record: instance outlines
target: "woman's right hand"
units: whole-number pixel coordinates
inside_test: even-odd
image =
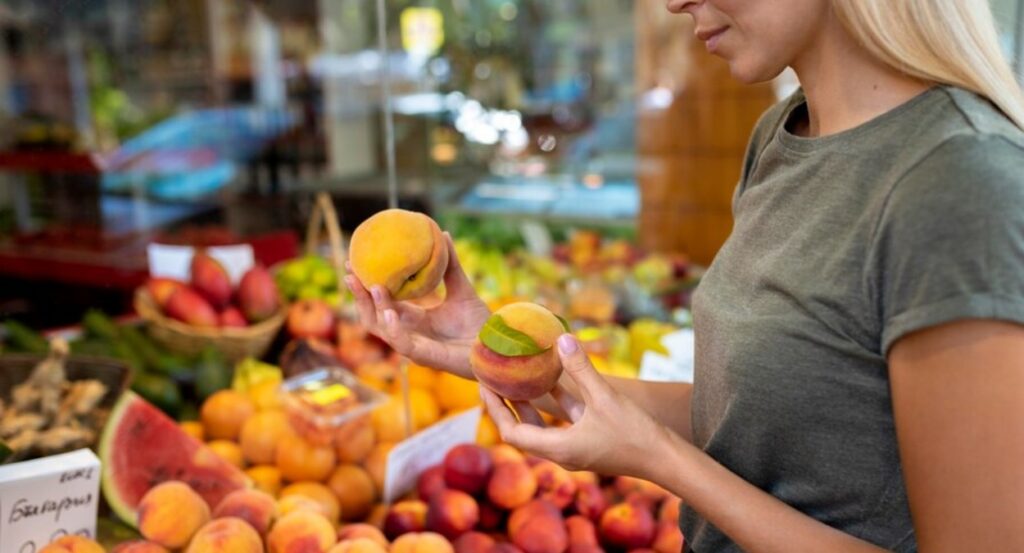
[[[385,341],[397,352],[418,364],[448,371],[463,377],[472,378],[469,362],[469,351],[480,329],[490,315],[490,311],[477,294],[460,264],[450,235],[446,232],[449,261],[444,277],[446,296],[442,303],[432,308],[424,308],[409,302],[395,302],[381,285],[367,290],[352,272],[344,279],[354,296],[361,323],[372,333]]]

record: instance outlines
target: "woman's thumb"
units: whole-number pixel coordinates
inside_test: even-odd
[[[581,347],[577,339],[572,335],[567,333],[560,336],[557,342],[561,362],[563,369],[575,383],[586,400],[601,392],[607,385],[594,368],[588,357]]]

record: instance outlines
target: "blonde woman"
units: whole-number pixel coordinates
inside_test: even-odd
[[[694,385],[641,383],[599,377],[570,334],[557,343],[567,375],[557,395],[559,411],[573,422],[568,428],[545,428],[533,406],[516,403],[517,418],[493,393],[483,392],[487,407],[506,441],[569,467],[648,478],[682,497],[687,552],[1024,552],[1024,133],[1024,101],[998,46],[991,14],[984,0],[669,0],[667,9],[694,17],[697,37],[744,82],[767,81],[792,66],[803,89],[765,114],[755,129],[734,201],[735,228],[696,293],[697,372]],[[449,300],[433,311],[391,302],[379,288],[368,292],[352,279],[363,321],[400,351],[419,361],[469,376],[466,347],[488,314],[458,266],[454,253],[447,277]]]

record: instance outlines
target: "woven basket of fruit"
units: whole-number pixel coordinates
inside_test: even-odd
[[[171,351],[188,355],[197,355],[209,345],[213,346],[232,362],[248,357],[261,357],[268,351],[283,324],[286,316],[286,310],[279,306],[269,317],[252,324],[236,326],[221,324],[211,320],[208,325],[204,315],[198,315],[188,322],[184,321],[188,316],[167,316],[169,303],[162,309],[150,291],[145,287],[137,290],[134,299],[134,307],[137,313],[147,324],[148,331],[152,338]],[[185,298],[191,299],[187,294]]]

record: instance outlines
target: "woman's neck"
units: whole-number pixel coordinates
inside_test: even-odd
[[[833,16],[822,28],[814,43],[791,65],[798,76],[807,100],[808,119],[797,123],[794,132],[807,137],[827,136],[856,127],[877,117],[908,101],[928,89],[931,84],[905,75],[879,61],[858,45]]]

